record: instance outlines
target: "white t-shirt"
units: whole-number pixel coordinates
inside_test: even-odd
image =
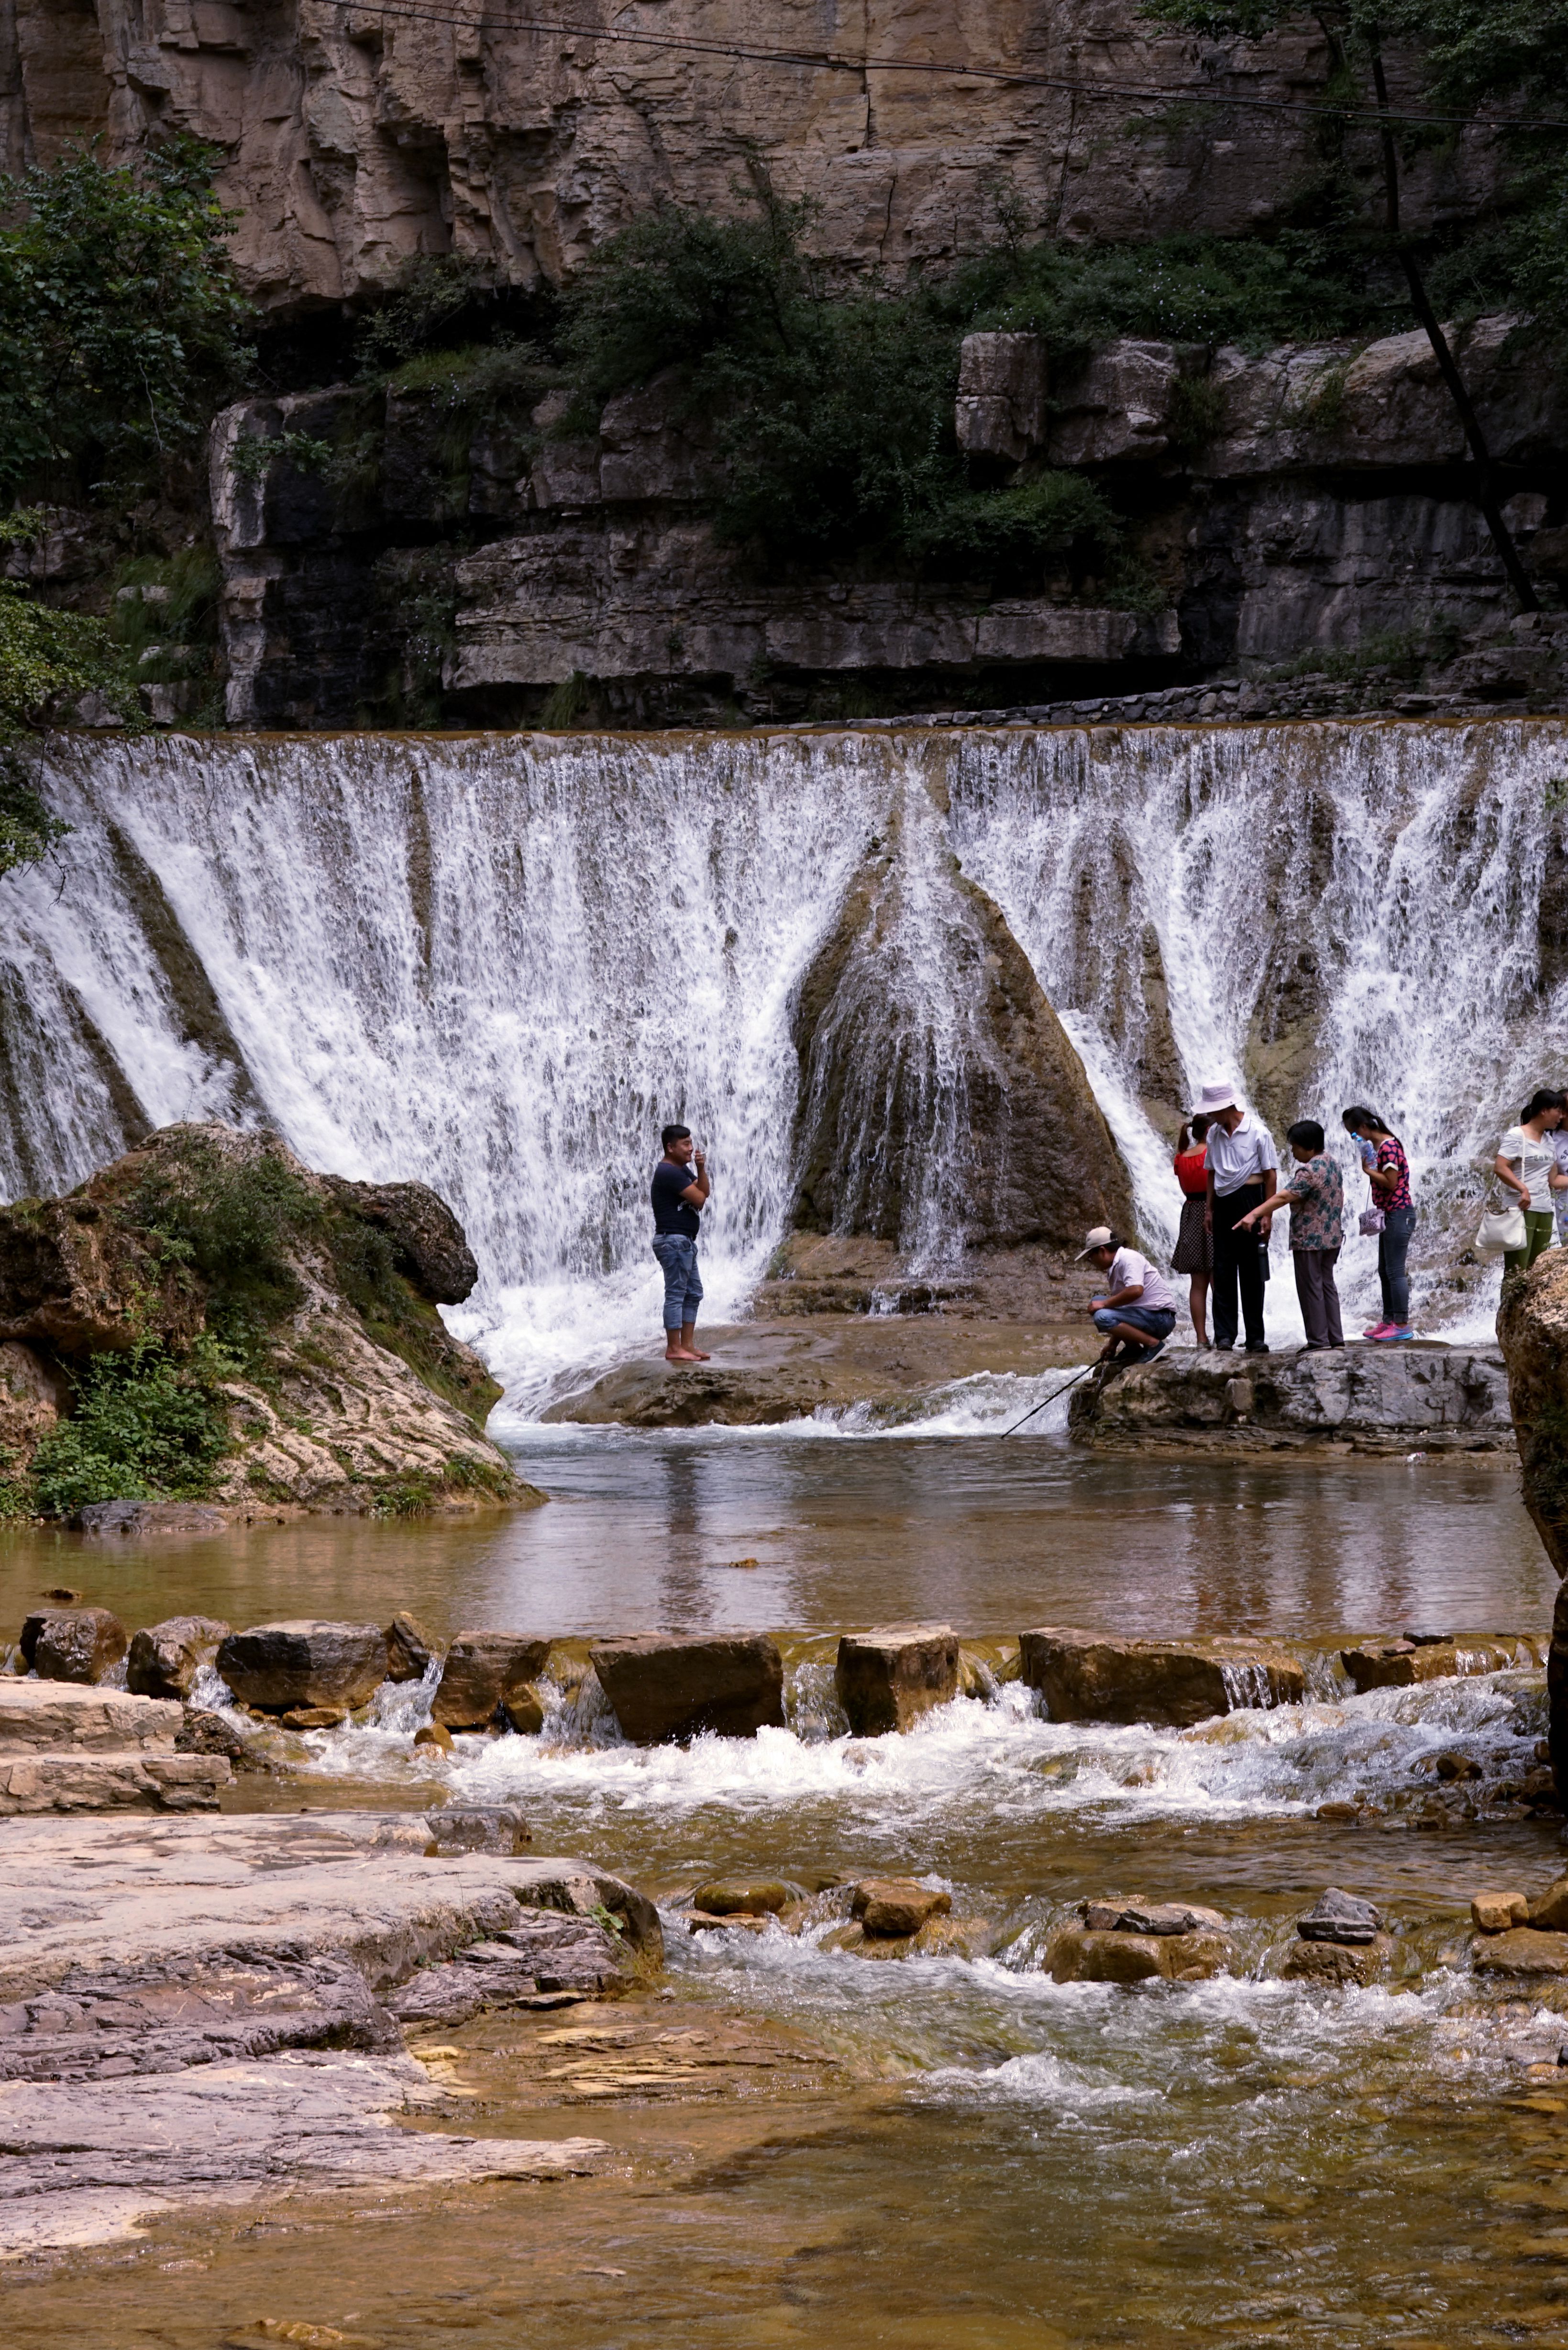
[[[1207,1163],[1213,1174],[1216,1193],[1225,1197],[1247,1185],[1258,1183],[1270,1170],[1278,1168],[1278,1159],[1269,1132],[1251,1112],[1245,1112],[1234,1131],[1229,1133],[1218,1119],[1210,1125],[1206,1142]]]
[[[1548,1212],[1555,1210],[1556,1197],[1550,1189],[1549,1177],[1556,1170],[1557,1159],[1553,1136],[1546,1135],[1538,1139],[1525,1134],[1522,1126],[1517,1125],[1503,1134],[1499,1153],[1507,1161],[1512,1162],[1530,1192],[1530,1207],[1532,1211]]]
[[[1124,1289],[1141,1285],[1143,1295],[1132,1302],[1143,1309],[1177,1311],[1177,1299],[1168,1283],[1148,1261],[1136,1250],[1125,1246],[1116,1253],[1110,1269],[1108,1293],[1113,1295]]]

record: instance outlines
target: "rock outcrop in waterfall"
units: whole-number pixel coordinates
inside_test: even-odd
[[[448,1333],[436,1308],[466,1298],[478,1274],[459,1224],[438,1197],[421,1183],[365,1184],[312,1174],[276,1138],[211,1124],[168,1127],[61,1199],[21,1201],[0,1211],[0,1476],[7,1505],[70,1517],[110,1500],[203,1499],[244,1514],[320,1510],[403,1513],[541,1500],[482,1432],[500,1389],[477,1356]]]

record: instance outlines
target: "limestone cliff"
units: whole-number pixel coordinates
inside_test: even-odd
[[[23,1200],[0,1211],[0,1502],[66,1514],[87,1501],[176,1494],[274,1515],[306,1509],[406,1512],[541,1500],[482,1431],[499,1390],[478,1357],[449,1335],[435,1307],[467,1296],[477,1275],[460,1227],[437,1196],[420,1184],[369,1185],[313,1175],[275,1138],[213,1125],[165,1128],[61,1200]]]
[[[999,183],[1045,234],[1127,239],[1194,227],[1240,233],[1260,224],[1315,159],[1312,119],[1262,109],[1149,104],[1091,93],[1100,82],[1287,104],[1326,79],[1324,45],[1292,33],[1260,43],[1186,38],[1147,23],[1134,0],[949,8],[792,1],[762,13],[731,0],[667,0],[611,15],[596,0],[556,13],[577,31],[512,30],[476,0],[430,10],[317,0],[7,0],[0,9],[0,167],[51,161],[67,142],[99,137],[116,160],[170,130],[192,130],[224,152],[221,193],[242,215],[234,244],[243,281],[264,306],[283,310],[359,298],[390,284],[416,255],[471,255],[502,284],[559,282],[599,239],[660,198],[724,209],[749,161],[763,163],[784,195],[809,192],[821,206],[815,242],[834,260],[897,270],[971,251],[995,228]],[[1464,136],[1413,162],[1406,210],[1412,222],[1472,212],[1496,165],[1484,139]],[[736,46],[877,59],[866,69],[828,70],[734,55]],[[972,61],[1079,88],[992,84],[929,68]]]

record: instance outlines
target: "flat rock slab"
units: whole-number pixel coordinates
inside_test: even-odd
[[[1478,1971],[1558,1978],[1568,1977],[1568,1933],[1544,1930],[1527,1926],[1475,1939],[1472,1944],[1472,1963]]]
[[[1185,1727],[1241,1708],[1299,1703],[1305,1695],[1305,1669],[1290,1653],[1262,1642],[1225,1639],[1189,1642],[1120,1639],[1062,1627],[1038,1627],[1020,1634],[1020,1679],[1041,1692],[1052,1721],[1092,1721]]]
[[[589,1658],[625,1736],[640,1745],[680,1742],[706,1732],[727,1736],[751,1736],[763,1727],[784,1725],[782,1656],[775,1643],[765,1635],[725,1635],[694,1638],[647,1635],[595,1642]]]
[[[1073,1439],[1100,1450],[1128,1451],[1161,1446],[1210,1451],[1339,1449],[1372,1453],[1509,1451],[1514,1440],[1501,1348],[1415,1344],[1398,1346],[1354,1345],[1323,1353],[1283,1352],[1262,1357],[1209,1350],[1166,1350],[1158,1360],[1077,1389],[1068,1409]]]
[[[134,1811],[184,1813],[218,1810],[221,1790],[232,1783],[232,1765],[227,1758],[214,1754],[134,1752],[125,1754],[65,1752],[0,1758],[0,1816]]]
[[[374,2191],[489,2178],[551,2178],[588,2172],[609,2155],[604,2142],[581,2137],[550,2140],[485,2139],[397,2126],[427,2114],[441,2101],[420,2065],[405,2055],[318,2052],[247,2063],[215,2063],[170,2074],[79,2084],[0,2083],[0,2131],[8,2157],[0,2169],[0,2256],[104,2241],[132,2233],[146,2217],[207,2203],[241,2203],[294,2189]]]
[[[1477,1634],[1443,1639],[1370,1641],[1341,1652],[1341,1662],[1359,1693],[1379,1687],[1408,1687],[1440,1679],[1467,1677],[1512,1669],[1538,1668],[1546,1662],[1550,1635]]]
[[[66,1750],[80,1752],[172,1752],[184,1719],[182,1705],[109,1689],[9,1677],[0,1678],[0,1757]]]
[[[854,1736],[872,1736],[904,1731],[928,1711],[950,1701],[959,1692],[961,1644],[950,1625],[890,1625],[841,1637],[836,1662],[835,1689]]]
[[[18,1819],[5,1828],[6,1900],[0,1904],[0,2002],[16,2002],[57,1987],[72,1968],[164,1965],[234,1951],[296,1961],[337,1955],[350,1960],[378,1994],[405,1981],[418,1967],[444,1961],[468,1943],[517,1925],[520,1910],[546,1909],[580,1917],[602,1908],[620,1920],[628,1941],[657,1957],[658,1915],[632,1888],[580,1859],[526,1858],[483,1852],[427,1859],[431,1825],[423,1816],[343,1813],[189,1819]]]

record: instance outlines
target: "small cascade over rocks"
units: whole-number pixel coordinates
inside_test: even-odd
[[[73,827],[56,868],[11,877],[0,956],[0,1189],[11,1196],[65,1189],[154,1127],[212,1117],[277,1128],[310,1166],[353,1178],[427,1181],[459,1213],[481,1265],[475,1297],[453,1318],[526,1410],[644,1336],[658,1316],[644,1188],[659,1122],[679,1116],[710,1146],[716,1180],[704,1266],[711,1319],[739,1308],[795,1214],[887,1234],[930,1263],[966,1240],[1046,1233],[1096,1202],[1167,1248],[1179,1206],[1168,1162],[1172,1119],[1208,1076],[1234,1073],[1272,1124],[1370,1099],[1404,1134],[1424,1217],[1413,1263],[1427,1326],[1490,1313],[1463,1255],[1495,1138],[1526,1093],[1568,1059],[1568,899],[1555,779],[1568,761],[1568,724],[1528,720],[598,737],[358,735],[58,742],[41,760],[47,800]],[[1353,1238],[1341,1274],[1352,1311],[1368,1296],[1374,1243]],[[1004,1139],[1025,1109],[1033,1141],[1009,1163]]]

